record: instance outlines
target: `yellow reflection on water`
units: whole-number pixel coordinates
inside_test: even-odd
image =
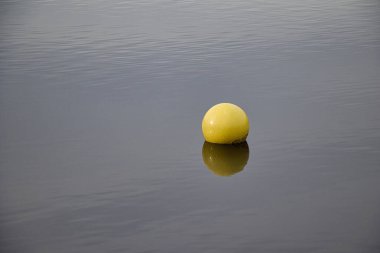
[[[211,170],[215,175],[222,176],[231,176],[243,170],[249,159],[249,147],[246,141],[242,143],[230,145],[216,144],[204,142],[202,150],[202,154],[204,163],[210,171]]]

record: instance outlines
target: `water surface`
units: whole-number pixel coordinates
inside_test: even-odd
[[[203,1],[39,0],[7,0],[0,3],[0,252],[288,252],[371,253],[380,251],[380,168],[380,3],[376,0],[292,1]],[[251,132],[244,147],[237,150],[221,150],[211,154],[224,163],[238,164],[237,169],[229,172],[210,169],[204,162],[204,143],[200,126],[203,115],[209,107],[220,102],[233,102],[245,109],[251,121]],[[233,152],[239,159],[231,161],[223,154]]]

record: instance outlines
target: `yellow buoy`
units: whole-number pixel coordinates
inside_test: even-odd
[[[230,176],[239,172],[243,170],[248,161],[249,157],[249,147],[247,142],[236,144],[230,145],[216,144],[205,142],[202,149],[202,155],[204,163],[210,171],[211,170],[215,175],[222,176]]]
[[[207,142],[221,144],[228,144],[244,142],[248,136],[249,130],[249,121],[247,116],[245,112],[239,107],[233,104],[229,103],[221,103],[212,107],[208,110],[204,116],[202,123],[202,129],[204,137]]]

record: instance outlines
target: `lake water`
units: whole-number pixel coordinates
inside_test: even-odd
[[[109,0],[9,0],[0,2],[0,251],[21,253],[120,252],[216,252],[275,252],[372,253],[380,251],[380,4],[377,0],[339,0],[239,1]],[[209,107],[220,102],[232,102],[244,108],[250,118],[251,130],[246,144],[223,148],[205,143],[201,131],[201,119]]]

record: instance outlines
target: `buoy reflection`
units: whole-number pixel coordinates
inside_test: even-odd
[[[202,154],[204,163],[208,169],[212,171],[215,175],[222,176],[231,176],[243,170],[249,159],[249,147],[247,142],[236,144],[227,145],[221,144],[215,144],[207,142],[204,142],[202,150]]]

